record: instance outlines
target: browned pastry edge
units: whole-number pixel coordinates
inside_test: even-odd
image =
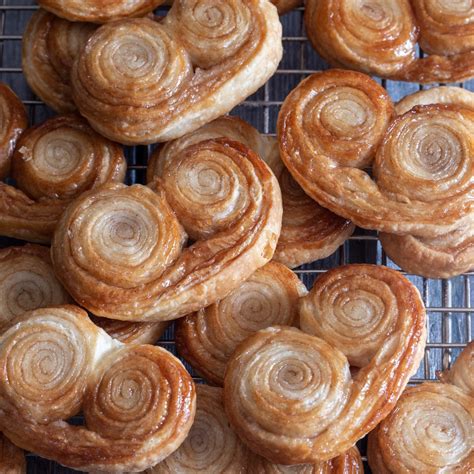
[[[472,397],[474,397],[474,380],[473,376],[474,362],[474,341],[471,341],[460,353],[452,366],[448,369],[437,373],[437,375],[442,382],[452,384],[465,391]]]
[[[0,179],[3,179],[9,175],[11,157],[15,148],[16,142],[20,135],[27,126],[28,122],[27,115],[24,105],[12,90],[5,83],[0,83],[0,122],[2,126],[0,133]]]
[[[0,472],[3,474],[26,474],[27,470],[26,460],[24,452],[9,441],[4,435],[0,433]]]

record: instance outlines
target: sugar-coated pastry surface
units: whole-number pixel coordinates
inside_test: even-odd
[[[84,311],[74,306],[60,306],[36,310],[23,315],[0,338],[0,384],[1,390],[0,429],[18,446],[69,467],[84,471],[122,472],[127,471],[137,472],[153,466],[177,449],[186,437],[194,419],[195,405],[195,389],[191,378],[177,358],[162,348],[148,345],[124,345],[110,337],[91,322]],[[64,421],[82,411],[86,426],[74,426]]]
[[[286,99],[279,114],[278,133],[282,159],[295,179],[311,197],[330,210],[351,220],[361,227],[399,234],[408,234],[424,237],[435,237],[472,224],[473,216],[473,173],[474,139],[472,133],[474,122],[474,109],[452,104],[441,104],[418,106],[393,119],[394,108],[386,91],[368,76],[357,72],[338,70],[330,70],[312,75],[297,86]],[[363,168],[373,166],[373,179]]]
[[[425,83],[448,82],[458,82],[474,77],[474,10],[470,1],[432,0],[310,0],[306,3],[305,22],[309,40],[321,56],[334,66],[354,69],[392,79]],[[417,59],[417,41],[426,55]]]
[[[426,337],[425,310],[417,288],[398,272],[385,267],[372,265],[347,265],[330,270],[317,279],[313,288],[302,300],[300,308],[300,329],[276,326],[259,331],[240,344],[228,364],[224,382],[225,408],[232,426],[251,449],[276,464],[303,464],[329,460],[344,453],[388,415],[423,357]],[[349,365],[360,368],[355,375],[351,375]]]
[[[91,37],[72,70],[73,97],[80,111],[102,135],[124,144],[146,144],[168,141],[184,135],[226,113],[254,92],[274,74],[282,56],[281,24],[275,7],[267,0],[176,0],[164,19],[159,22],[148,18],[124,20],[103,26]]]
[[[165,164],[184,149],[196,143],[212,138],[227,137],[245,144],[257,153],[271,168],[278,180],[282,194],[283,210],[283,218],[282,227],[277,247],[273,259],[292,268],[307,263],[329,256],[353,233],[354,227],[351,222],[334,214],[323,208],[306,194],[292,178],[284,166],[279,156],[278,145],[274,138],[261,135],[256,129],[237,117],[224,116],[209,123],[195,131],[160,147],[153,153],[148,164],[147,173],[147,178],[149,182],[160,176]]]
[[[141,185],[127,186],[120,184],[108,185],[83,195],[67,208],[59,223],[53,240],[52,255],[55,272],[74,299],[96,315],[115,319],[146,322],[171,320],[208,306],[226,295],[272,258],[280,233],[282,209],[280,192],[276,179],[266,164],[245,145],[225,139],[217,139],[198,143],[186,149],[167,164],[160,179],[153,181],[148,188]],[[185,248],[187,235],[195,242]]]
[[[20,100],[12,90],[5,83],[0,83],[0,174],[1,180],[9,175],[11,159],[16,143],[21,133],[26,129],[28,122],[25,108]]]
[[[374,472],[385,474],[408,472],[439,473],[470,473],[474,468],[473,426],[474,422],[474,391],[472,374],[474,365],[474,345],[472,341],[461,353],[451,369],[441,374],[442,383],[429,382],[406,389],[390,415],[369,435],[368,450],[369,465]]]
[[[299,321],[298,310],[299,298],[307,293],[306,288],[296,275],[284,265],[272,261],[259,269],[229,295],[221,300],[210,306],[179,320],[176,329],[176,345],[180,355],[210,382],[222,386],[227,363],[237,346],[249,336],[259,330],[274,325],[297,326]]]
[[[197,473],[214,474],[226,473],[231,474],[243,474],[247,473],[249,454],[248,449],[240,440],[230,427],[223,406],[223,389],[204,385],[196,385],[196,416],[188,436],[181,446],[172,454],[159,464],[147,471],[147,474],[193,474]]]
[[[102,137],[91,129],[84,119],[76,115],[56,116],[24,132],[19,140],[12,158],[12,174],[17,183],[16,187],[0,182],[0,235],[36,242],[49,242],[59,217],[70,202],[84,191],[109,182],[122,182],[125,176],[126,163],[122,148],[118,145]]]
[[[90,23],[72,22],[58,17],[42,9],[33,13],[23,36],[22,59],[22,68],[27,82],[36,95],[49,106],[59,113],[66,113],[74,111],[76,107],[72,99],[72,93],[70,81],[71,68],[74,61],[97,26]]]

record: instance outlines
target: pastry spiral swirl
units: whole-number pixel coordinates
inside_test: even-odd
[[[40,8],[32,16],[25,31],[23,38],[22,59],[22,64],[25,77],[30,87],[39,98],[49,106],[59,113],[66,113],[74,111],[76,107],[72,99],[72,93],[70,81],[71,68],[74,61],[95,29],[95,25],[88,23],[73,23],[58,17]]]
[[[7,177],[10,171],[10,163],[17,139],[27,126],[27,116],[26,111],[21,101],[15,94],[6,84],[0,83],[0,179]]]
[[[331,255],[352,233],[355,227],[347,220],[339,217],[318,205],[314,200],[307,196],[294,180],[285,168],[279,156],[278,145],[274,138],[261,135],[256,129],[237,117],[225,116],[219,118],[195,131],[160,147],[152,154],[147,170],[147,178],[149,182],[160,176],[165,165],[183,150],[192,145],[213,138],[226,137],[244,144],[256,152],[271,168],[278,180],[282,194],[283,210],[283,221],[279,240],[273,259],[292,268]]]
[[[220,301],[178,321],[176,331],[176,345],[181,356],[185,359],[210,382],[222,386],[227,363],[237,346],[250,335],[261,329],[275,325],[298,325],[298,298],[306,293],[306,288],[296,275],[283,265],[275,262],[271,262],[258,270],[229,295]]]
[[[95,470],[110,472],[136,471],[149,468],[174,451],[186,437],[194,418],[195,396],[192,379],[178,360],[162,348],[144,345],[126,346],[112,339],[90,322],[85,312],[74,306],[64,306],[37,310],[26,314],[0,338],[0,426],[7,436],[19,446],[72,468],[86,471]],[[72,426],[62,420],[78,413],[82,409],[85,419],[85,426]]]
[[[452,384],[462,389],[472,397],[474,397],[474,381],[472,375],[474,367],[474,341],[471,341],[461,352],[451,368],[440,373],[439,376],[443,382]]]
[[[195,420],[187,438],[177,450],[158,465],[146,472],[150,474],[172,474],[176,473],[187,474],[193,474],[201,472],[208,474],[235,473],[247,472],[246,468],[248,463],[247,459],[249,455],[247,448],[229,426],[223,405],[223,389],[204,385],[196,385],[196,391],[197,399]]]
[[[9,441],[4,435],[0,434],[0,468],[2,473],[7,474],[26,474],[26,461],[25,456],[22,450],[18,448]]]
[[[257,155],[243,145],[223,139],[200,142],[188,148],[167,166],[161,178],[151,184],[155,191],[143,186],[109,185],[83,195],[70,206],[62,216],[53,239],[52,254],[55,271],[71,295],[94,314],[115,319],[148,322],[175,319],[209,305],[224,297],[272,257],[281,227],[281,199],[277,182],[269,169]],[[184,248],[186,233],[196,241],[191,246]]]
[[[418,386],[408,388],[399,400],[394,410],[369,436],[368,453],[369,464],[372,470],[379,473],[412,472],[450,472],[463,473],[472,471],[474,464],[473,433],[474,399],[460,389],[450,384],[424,383]]]
[[[105,23],[129,17],[137,17],[142,16],[152,11],[164,2],[164,0],[132,0],[134,1],[121,0],[38,0],[38,4],[43,8],[55,14],[72,22],[82,22]]]
[[[40,242],[49,242],[59,217],[70,201],[86,190],[94,188],[104,183],[124,181],[126,167],[126,162],[120,146],[105,139],[92,130],[82,118],[73,114],[50,119],[38,126],[30,128],[21,136],[12,159],[12,173],[17,182],[17,189],[0,182],[0,233],[7,236]]]
[[[474,14],[470,0],[455,2],[444,0],[309,0],[306,5],[305,16],[305,23],[309,38],[313,46],[321,56],[337,67],[345,67],[392,79],[426,83],[463,81],[474,76]],[[431,56],[416,59],[416,46],[419,38],[421,47]]]
[[[353,447],[343,454],[331,460],[314,464],[292,465],[288,466],[284,465],[273,464],[264,458],[254,454],[250,459],[249,474],[360,474],[364,472],[361,456],[357,448]]]
[[[167,141],[181,136],[226,113],[260,87],[274,73],[281,58],[281,27],[275,7],[269,1],[257,0],[176,0],[164,20],[159,22],[148,19],[130,19],[103,26],[93,35],[73,68],[72,77],[74,99],[80,111],[102,135],[125,144],[144,144]]]
[[[418,291],[411,283],[397,272],[385,267],[370,265],[347,265],[329,271],[318,279],[308,296],[303,297],[300,309],[300,326],[311,335],[297,329],[276,326],[259,331],[244,341],[233,354],[227,368],[224,384],[225,408],[231,423],[241,438],[256,451],[274,463],[293,464],[326,461],[344,453],[389,414],[412,374],[416,371],[424,352],[425,336],[425,311]],[[361,368],[352,378],[349,363]]]
[[[418,107],[395,119],[388,127],[393,108],[386,91],[365,75],[356,72],[333,70],[313,75],[301,83],[285,100],[278,119],[278,129],[282,159],[295,179],[311,197],[334,212],[351,220],[361,227],[393,233],[432,237],[452,231],[472,221],[473,176],[472,172],[474,144],[471,131],[474,121],[474,110],[452,105],[435,105]],[[362,169],[373,162],[374,181]]]
[[[49,249],[36,245],[28,244],[22,247],[11,247],[0,250],[0,333],[4,330],[14,318],[28,311],[45,307],[66,304],[71,300],[55,276],[52,267],[49,254]]]

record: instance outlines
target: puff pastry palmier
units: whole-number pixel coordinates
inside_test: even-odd
[[[137,17],[142,16],[152,11],[164,2],[164,0],[65,0],[38,0],[38,4],[42,7],[58,16],[66,19],[72,22],[82,22],[105,23],[131,17]]]
[[[474,341],[471,341],[461,352],[451,368],[439,374],[441,381],[455,385],[474,397],[474,381],[473,377],[474,369]]]
[[[26,111],[21,101],[9,87],[5,83],[0,83],[0,179],[6,178],[10,171],[10,163],[17,139],[27,126],[27,116]]]
[[[26,460],[23,451],[11,443],[4,435],[0,433],[0,471],[4,474],[26,474]]]
[[[44,307],[65,304],[70,302],[70,298],[54,275],[48,248],[37,245],[29,244],[21,247],[8,247],[0,250],[0,331],[4,330],[12,319],[28,311]]]
[[[329,271],[318,279],[309,294],[302,299],[300,314],[300,327],[311,334],[292,328],[277,326],[262,330],[249,337],[237,348],[228,364],[224,382],[225,408],[231,424],[248,446],[272,462],[284,464],[312,463],[331,459],[344,453],[390,413],[412,374],[416,371],[424,352],[425,338],[425,312],[421,298],[416,288],[398,272],[381,266],[369,265],[347,265]],[[354,377],[350,375],[349,364],[361,368]]]
[[[321,56],[337,67],[345,67],[393,79],[426,83],[462,81],[474,76],[474,10],[469,2],[455,2],[444,0],[309,0],[306,5],[305,16],[305,23],[309,38],[313,46]],[[416,58],[416,47],[419,39],[422,48],[431,55],[421,58]]]
[[[171,320],[198,310],[224,297],[257,269],[269,261],[274,253],[281,226],[281,195],[275,178],[266,164],[253,152],[241,144],[224,138],[202,142],[187,148],[165,169],[161,178],[150,185],[153,189],[139,185],[130,186],[111,184],[83,195],[70,205],[62,216],[53,239],[52,254],[55,271],[71,295],[94,314],[115,319],[147,322]],[[196,242],[183,249],[187,234]]]
[[[283,265],[275,262],[271,262],[256,271],[252,276],[221,301],[179,320],[176,329],[176,344],[180,355],[210,382],[222,386],[227,363],[238,344],[255,332],[266,327],[276,325],[298,325],[298,299],[306,293],[306,287],[293,272]]]
[[[80,111],[101,134],[121,143],[130,144],[144,144],[167,141],[181,136],[226,113],[260,87],[275,71],[282,55],[281,28],[276,9],[270,2],[263,0],[176,0],[165,18],[159,22],[148,19],[133,19],[102,26],[91,38],[73,68],[72,77],[74,99]]]
[[[40,9],[34,13],[29,22],[23,37],[22,64],[25,77],[30,87],[37,96],[49,106],[58,112],[65,113],[74,111],[76,107],[72,99],[72,93],[70,81],[71,68],[74,61],[95,29],[95,25],[88,23],[73,23],[58,17],[42,9]]]
[[[249,474],[360,474],[364,472],[361,456],[357,448],[353,447],[343,454],[331,460],[314,464],[292,465],[288,465],[274,464],[262,457],[254,454],[250,459]]]
[[[283,211],[283,222],[277,248],[274,255],[274,259],[292,268],[330,255],[353,233],[354,227],[351,222],[336,215],[318,205],[315,201],[304,193],[285,168],[279,156],[278,145],[274,138],[261,135],[257,130],[242,120],[236,117],[225,116],[215,120],[195,131],[160,147],[152,154],[147,170],[147,178],[149,182],[155,178],[160,176],[165,164],[173,160],[185,148],[201,141],[219,137],[226,137],[241,142],[259,154],[262,159],[268,163],[278,180],[282,191]]]
[[[193,421],[195,408],[195,391],[192,379],[178,360],[162,348],[146,345],[124,345],[112,339],[89,320],[85,312],[73,305],[35,310],[23,315],[0,339],[0,428],[16,445],[77,470],[110,472],[139,471],[151,467],[173,452],[185,439]],[[64,421],[82,410],[86,426],[73,426]]]
[[[464,107],[440,104],[418,107],[396,118],[389,124],[394,109],[385,90],[366,75],[357,72],[332,70],[310,76],[291,92],[283,104],[278,121],[278,131],[282,158],[292,175],[308,194],[322,205],[362,227],[386,232],[431,237],[450,232],[472,222],[474,140],[472,134],[474,111]],[[374,181],[363,169],[373,163]]]
[[[147,471],[147,474],[193,474],[198,473],[213,474],[230,473],[235,474],[247,472],[248,458],[249,454],[247,449],[230,427],[223,406],[223,389],[204,385],[196,385],[196,414],[194,422],[188,436],[181,446],[171,455],[155,467]]]
[[[12,159],[12,174],[18,184],[16,188],[0,182],[0,234],[7,236],[38,242],[49,242],[59,217],[70,201],[84,191],[108,182],[123,181],[126,169],[126,162],[120,146],[105,139],[92,130],[81,116],[67,115],[50,119],[38,126],[30,128],[21,136]]]
[[[473,429],[474,417],[474,399],[461,389],[451,384],[431,383],[424,383],[418,386],[408,388],[401,397],[392,413],[369,435],[368,452],[368,461],[373,472],[384,474],[407,472],[440,473],[469,473],[474,469]]]

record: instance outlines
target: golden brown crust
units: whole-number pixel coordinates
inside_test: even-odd
[[[105,139],[92,130],[81,116],[67,115],[50,119],[38,126],[30,128],[21,136],[12,159],[12,173],[18,184],[18,189],[0,182],[0,234],[12,237],[38,242],[49,242],[59,217],[70,201],[88,189],[92,189],[104,183],[123,181],[126,170],[126,162],[120,146]]]
[[[233,427],[246,443],[272,462],[287,464],[326,461],[345,452],[389,414],[418,365],[423,355],[426,335],[424,306],[417,289],[405,278],[394,270],[374,265],[348,265],[330,270],[319,278],[310,293],[302,299],[300,324],[303,329],[319,335],[319,328],[324,328],[324,340],[293,328],[275,327],[262,330],[245,340],[234,353],[227,367],[224,386],[226,412]],[[362,368],[352,378],[349,368],[350,362]],[[336,325],[334,330],[327,331],[332,325]]]
[[[362,474],[364,471],[362,460],[357,447],[353,447],[341,455],[331,460],[314,464],[292,465],[282,465],[274,464],[260,456],[253,454],[250,459],[249,474]]]
[[[38,4],[43,8],[55,14],[72,22],[80,22],[105,23],[131,17],[139,17],[151,12],[165,1],[163,0],[134,0],[132,1],[122,0],[38,0]]]
[[[274,259],[292,268],[331,255],[352,233],[355,227],[347,220],[339,217],[318,205],[314,200],[307,196],[291,177],[279,157],[278,144],[274,138],[261,135],[256,129],[237,117],[224,116],[209,123],[199,129],[176,140],[169,142],[155,150],[150,159],[147,169],[147,178],[148,182],[161,175],[164,165],[188,146],[211,138],[226,137],[244,144],[256,152],[271,168],[279,182],[282,193],[283,209],[283,223]]]
[[[184,440],[192,424],[195,408],[195,391],[192,379],[178,360],[162,348],[146,345],[126,346],[112,339],[94,325],[83,310],[73,306],[64,306],[37,310],[26,314],[0,338],[0,380],[1,392],[0,427],[17,445],[69,467],[85,471],[96,470],[110,472],[137,471],[149,468],[174,451]],[[73,426],[63,421],[82,410],[86,426]]]
[[[351,220],[361,227],[393,233],[433,237],[470,224],[472,220],[472,166],[474,142],[471,131],[474,121],[474,111],[463,107],[442,104],[418,107],[394,119],[388,128],[393,107],[385,90],[367,76],[356,72],[332,70],[310,76],[291,92],[284,103],[279,116],[278,127],[281,156],[292,175],[311,197],[334,212]],[[371,164],[377,149],[376,158],[373,162],[374,181],[362,168]]]
[[[298,7],[302,6],[303,2],[302,0],[272,0],[272,2],[277,8],[279,15],[283,15]]]
[[[401,397],[392,413],[369,435],[368,452],[368,461],[373,472],[384,474],[403,472],[411,472],[436,473],[440,472],[459,473],[473,472],[474,466],[474,452],[472,444],[472,428],[474,413],[474,399],[460,389],[450,384],[424,383],[418,386],[408,388]]]
[[[0,433],[0,471],[4,474],[26,474],[26,460],[24,452],[11,443],[4,435]]]
[[[398,235],[381,233],[379,236],[385,253],[406,272],[423,276],[427,278],[450,278],[461,274],[474,268],[474,224],[434,238],[419,238],[408,235]]]
[[[471,341],[462,351],[457,358],[451,368],[442,372],[438,375],[442,382],[453,384],[466,392],[472,397],[474,397],[474,380],[472,375],[474,372],[474,341]]]
[[[180,355],[211,383],[217,385],[223,384],[226,365],[236,347],[250,335],[261,329],[275,325],[298,326],[298,299],[306,293],[306,288],[296,275],[284,265],[274,262],[270,262],[258,270],[248,279],[224,299],[208,307],[179,320],[176,329],[176,345]]]
[[[127,144],[146,144],[171,140],[194,130],[227,112],[259,88],[274,73],[281,58],[281,28],[276,9],[270,2],[263,0],[226,0],[217,3],[213,0],[176,0],[165,18],[160,22],[147,19],[130,19],[103,26],[93,35],[73,68],[72,78],[74,99],[80,111],[101,134],[119,142]],[[137,80],[142,85],[136,88]]]
[[[198,473],[213,474],[242,474],[247,473],[248,459],[250,455],[249,451],[230,427],[223,406],[223,389],[202,385],[196,385],[197,400],[195,420],[187,438],[184,442],[174,453],[159,464],[147,471],[147,474],[194,474]]]
[[[55,276],[52,268],[49,249],[38,245],[28,244],[21,247],[8,247],[0,250],[0,332],[8,326],[10,321],[24,313],[35,309],[64,304],[71,300]]]
[[[335,67],[344,67],[397,80],[415,81],[425,83],[462,81],[474,76],[474,16],[469,2],[460,3],[447,1],[429,0],[367,0],[360,2],[353,0],[310,0],[306,3],[305,23],[310,41],[319,54]],[[416,47],[418,39],[425,52],[432,55],[422,58],[416,58]]]
[[[80,196],[63,214],[54,237],[52,249],[53,263],[60,279],[73,297],[94,314],[115,319],[147,322],[171,320],[205,307],[224,297],[257,269],[269,261],[274,253],[281,226],[281,198],[277,182],[267,165],[254,153],[243,145],[226,139],[216,139],[199,143],[185,149],[165,168],[162,178],[152,183],[152,189],[142,186],[109,185]],[[185,238],[184,229],[196,242],[183,250]]]
[[[23,69],[27,82],[35,94],[50,107],[60,113],[65,113],[75,111],[76,107],[72,99],[72,93],[70,81],[70,75],[72,64],[97,26],[87,23],[73,23],[58,17],[40,8],[32,16],[25,31],[23,38],[22,61]]]
[[[20,135],[27,126],[27,116],[26,111],[21,101],[15,94],[6,84],[0,83],[0,179],[3,179],[9,175],[11,157],[15,148],[16,142]]]

